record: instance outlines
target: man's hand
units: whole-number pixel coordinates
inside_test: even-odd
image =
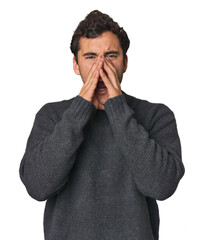
[[[100,73],[100,69],[102,68],[103,64],[103,59],[99,56],[97,60],[92,66],[89,72],[88,78],[87,79],[83,85],[83,86],[79,94],[79,96],[80,96],[89,101],[93,103],[97,110],[99,104],[98,100],[95,98],[94,93],[97,86],[98,81]]]
[[[116,69],[110,60],[103,57],[99,55],[97,60],[92,66],[89,72],[87,79],[82,88],[79,94],[79,96],[80,96],[89,101],[93,103],[96,109],[100,108],[104,110],[104,106],[100,104],[95,95],[95,92],[97,85],[99,77],[101,77],[104,83],[107,88],[108,97],[106,101],[109,99],[122,94],[122,93],[118,76]],[[106,71],[107,75],[105,74],[104,70]]]
[[[107,88],[108,94],[110,99],[114,97],[122,94],[121,88],[117,72],[114,66],[110,60],[108,58],[107,61],[104,57],[104,69],[108,75],[108,78],[101,67],[99,71],[100,73],[100,75],[104,83]]]

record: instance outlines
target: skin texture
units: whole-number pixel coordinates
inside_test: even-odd
[[[80,39],[80,49],[78,52],[78,65],[74,56],[73,61],[73,68],[76,74],[81,76],[83,83],[79,96],[93,103],[96,109],[104,110],[104,104],[108,99],[122,94],[120,85],[122,81],[123,75],[127,68],[127,64],[128,60],[126,56],[123,62],[123,52],[119,41],[117,36],[111,32],[105,32],[96,38],[89,39],[84,37]],[[99,80],[102,80],[107,88],[107,90],[105,94],[98,93],[95,89]]]

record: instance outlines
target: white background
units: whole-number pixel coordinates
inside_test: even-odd
[[[129,60],[128,69],[124,76],[121,86],[125,92],[138,98],[145,99],[151,102],[162,102],[172,109],[176,117],[178,130],[182,145],[182,154],[186,172],[174,195],[165,201],[158,201],[161,221],[160,226],[160,240],[204,239],[203,225],[204,203],[203,150],[204,146],[203,137],[204,133],[203,94],[202,82],[204,82],[204,12],[203,1],[194,0],[148,1],[95,1],[69,1],[21,0],[15,1],[5,0],[0,2],[0,67],[1,91],[0,98],[1,110],[0,125],[1,167],[0,182],[1,186],[0,211],[1,228],[0,239],[43,240],[43,214],[45,202],[39,202],[31,198],[20,180],[18,170],[33,123],[36,112],[46,103],[68,99],[77,95],[82,87],[82,81],[80,77],[74,74],[72,67],[72,55],[69,48],[72,35],[79,22],[91,11],[97,9],[108,14],[126,30],[131,41],[128,53]]]

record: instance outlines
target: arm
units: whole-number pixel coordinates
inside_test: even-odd
[[[149,118],[150,123],[148,133],[142,125],[138,124],[134,111],[129,107],[123,94],[116,97],[108,99],[105,104],[105,111],[107,112],[116,140],[121,151],[134,178],[138,190],[145,196],[160,200],[163,200],[171,196],[175,191],[180,180],[184,174],[184,167],[181,158],[181,147],[179,137],[177,131],[176,123],[173,112],[166,106],[162,104],[154,105],[153,109],[151,109],[147,119]]]
[[[49,103],[44,105],[38,112],[36,115],[33,127],[27,142],[26,150],[20,165],[19,174],[20,172],[20,177],[26,188],[30,196],[39,201],[43,201],[59,192],[67,182],[69,179],[69,175],[77,155],[77,150],[80,146],[84,138],[83,129],[91,117],[95,109],[93,104],[79,96],[77,96],[73,101],[69,108],[64,111],[61,121],[56,123],[52,120],[50,112],[51,112],[51,106]]]

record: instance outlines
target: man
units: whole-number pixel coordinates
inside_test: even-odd
[[[30,196],[39,201],[47,200],[44,215],[44,235],[46,240],[109,240],[151,240],[159,238],[159,214],[156,200],[163,200],[169,198],[175,191],[181,178],[184,174],[184,168],[181,158],[181,147],[174,114],[166,105],[153,103],[130,96],[120,89],[123,75],[127,68],[127,52],[129,45],[129,40],[125,31],[107,15],[97,11],[92,11],[78,26],[74,33],[71,44],[71,49],[74,55],[73,66],[75,73],[81,76],[83,85],[78,95],[72,99],[45,104],[36,114],[34,124],[27,142],[26,150],[20,165],[20,176]]]

